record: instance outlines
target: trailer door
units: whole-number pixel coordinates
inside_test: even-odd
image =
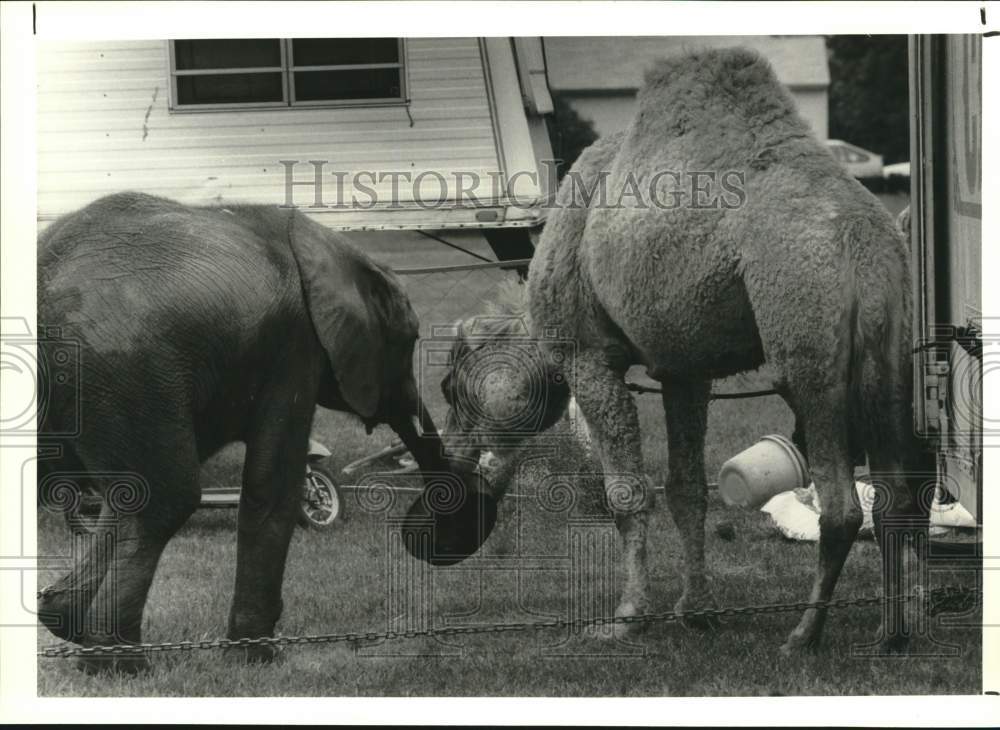
[[[922,338],[921,356],[916,359],[916,427],[936,448],[943,483],[978,520],[982,493],[982,350],[991,344],[985,337],[981,305],[981,190],[982,168],[981,37],[977,35],[911,36],[910,49],[911,164],[912,180],[911,217],[914,270],[915,335]]]

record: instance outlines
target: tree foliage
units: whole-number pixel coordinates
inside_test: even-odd
[[[598,137],[591,121],[580,116],[565,97],[559,94],[552,94],[554,109],[548,128],[550,140],[555,159],[560,160],[557,166],[557,176],[560,180],[584,149],[591,145]]]
[[[831,83],[829,91],[829,135],[883,155],[886,164],[909,160],[909,133],[907,37],[902,35],[888,36],[831,36],[827,38]]]

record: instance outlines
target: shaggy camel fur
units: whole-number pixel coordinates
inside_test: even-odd
[[[558,364],[589,425],[605,475],[605,489],[624,543],[625,587],[616,613],[630,616],[647,610],[646,531],[654,494],[644,472],[636,407],[622,377],[630,365],[642,365],[662,386],[668,445],[666,498],[686,550],[684,589],[677,610],[713,605],[705,574],[704,543],[706,488],[703,454],[711,380],[767,365],[803,432],[822,510],[818,565],[809,600],[829,600],[863,517],[854,496],[853,465],[867,459],[887,505],[876,514],[888,599],[902,591],[902,555],[895,536],[917,545],[926,541],[927,507],[919,480],[903,478],[926,460],[912,436],[910,287],[906,247],[886,210],[814,138],[764,58],[744,48],[695,53],[662,61],[647,72],[633,123],[623,133],[603,138],[583,153],[562,185],[529,270],[531,327],[538,334],[558,328],[577,343]],[[722,196],[722,203],[710,208],[683,176],[695,170],[742,175],[742,196]],[[826,610],[808,608],[783,647],[786,652],[812,646],[819,640]],[[883,637],[895,645],[903,634],[901,604],[891,602]],[[652,189],[658,201],[681,200],[681,205],[640,205],[638,199]],[[608,199],[585,194],[604,176]]]
[[[504,280],[482,314],[457,322],[457,335],[451,347],[450,366],[441,384],[449,409],[443,434],[451,454],[483,465],[495,498],[502,498],[516,481],[527,485],[554,473],[577,473],[574,502],[593,502],[593,491],[601,492],[599,462],[593,457],[588,427],[576,408],[570,407],[569,417],[564,420],[570,390],[553,379],[556,370],[537,357],[539,349],[530,334],[531,326],[527,306],[527,287],[512,279]],[[524,439],[541,431],[546,432],[546,442],[540,449],[525,449]],[[483,451],[487,449],[494,456],[484,466]]]
[[[449,359],[450,366],[440,385],[449,407],[444,433],[449,450],[456,457],[477,461],[482,449],[489,448],[507,465],[517,460],[517,451],[525,438],[549,429],[564,413],[569,395],[569,388],[552,363],[543,361],[536,341],[531,335],[531,322],[527,310],[527,287],[513,280],[505,280],[482,313],[456,323],[457,336],[452,344]]]

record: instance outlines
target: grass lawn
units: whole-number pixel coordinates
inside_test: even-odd
[[[815,655],[784,658],[777,649],[798,619],[797,613],[728,620],[719,631],[703,633],[671,624],[655,625],[629,645],[555,632],[466,637],[447,645],[425,638],[372,647],[328,646],[291,648],[272,666],[243,667],[218,651],[154,654],[155,672],[138,678],[89,678],[76,671],[69,660],[39,659],[38,690],[42,696],[305,696],[408,695],[655,696],[980,693],[981,616],[964,617],[964,626],[934,626],[933,637],[957,646],[957,656],[862,658],[852,648],[874,638],[880,617],[877,607],[831,612],[822,647]],[[575,574],[583,585],[606,584],[600,562],[592,560],[574,574],[567,558],[570,533],[580,527],[568,514],[541,510],[527,484],[524,498],[504,501],[499,525],[479,556],[453,568],[427,569],[432,590],[421,605],[438,625],[527,621],[567,615]],[[413,496],[402,494],[388,512],[375,513],[358,504],[356,492],[347,492],[347,520],[326,532],[296,530],[286,572],[281,632],[285,635],[398,629],[397,577],[413,577],[415,561],[390,559],[385,518],[402,514]],[[199,511],[166,548],[143,619],[146,642],[223,637],[234,580],[236,510],[220,509]],[[761,513],[726,508],[712,492],[707,530],[708,565],[720,607],[805,600],[816,560],[816,545],[781,540]],[[718,401],[711,406],[706,465],[710,481],[724,460],[769,432],[791,434],[792,415],[779,398],[769,397],[745,401]],[[495,272],[454,277],[408,277],[407,282],[424,330],[477,312],[499,277]],[[680,594],[680,542],[662,499],[653,516],[649,550],[653,610],[668,610]],[[382,427],[369,437],[351,418],[319,409],[313,434],[331,448],[335,468],[389,443],[393,435]],[[405,237],[405,245],[373,233],[360,241],[376,255],[397,266],[465,262],[464,257],[416,235]],[[837,597],[878,595],[880,588],[878,549],[870,540],[856,544],[838,586]],[[657,396],[638,396],[647,469],[656,483],[662,483],[667,463],[662,411]],[[238,484],[242,448],[232,446],[204,466],[204,486]],[[71,539],[60,516],[42,513],[39,520],[39,554],[68,554]],[[437,372],[424,372],[422,386],[436,420],[444,421]],[[972,574],[934,574],[931,585],[974,582]],[[719,384],[718,389],[748,389],[765,385],[750,377]],[[612,612],[617,591],[611,587],[594,598]],[[723,541],[714,529],[722,521],[733,523],[735,538]],[[587,528],[602,534],[614,529],[606,517]],[[39,647],[56,641],[40,628]],[[483,244],[464,236],[461,243],[485,251]],[[50,572],[39,577],[42,586],[55,578]],[[531,561],[510,558],[532,553]]]
[[[672,624],[654,625],[630,647],[560,632],[460,638],[454,648],[428,639],[403,640],[384,647],[354,648],[344,645],[287,648],[277,665],[244,667],[218,651],[154,655],[155,672],[135,679],[90,678],[77,672],[68,660],[40,659],[39,694],[82,696],[348,696],[363,695],[666,696],[980,693],[981,629],[934,627],[934,637],[959,645],[958,657],[868,659],[852,655],[852,646],[872,639],[880,621],[877,607],[831,612],[822,648],[814,655],[785,659],[777,648],[799,617],[794,614],[728,620],[720,631],[703,633]],[[350,498],[348,521],[330,532],[295,532],[285,582],[285,612],[279,627],[283,635],[389,629],[384,518],[367,514]],[[197,514],[167,548],[146,609],[143,632],[148,642],[223,637],[234,577],[235,511],[207,510]],[[732,606],[803,600],[809,587],[817,546],[783,541],[769,529],[764,514],[726,509],[713,495],[708,524],[708,563],[719,605]],[[551,569],[434,569],[432,609],[436,625],[540,620],[566,614],[568,572],[565,561],[552,561]],[[501,522],[485,547],[490,556],[504,555],[521,539],[556,556],[569,528],[565,516],[544,513],[530,499],[506,502]],[[656,610],[668,610],[680,594],[680,544],[666,510],[660,506],[654,516],[650,544],[652,598]],[[872,541],[856,544],[838,587],[838,597],[878,595],[878,549]],[[68,548],[65,530],[57,517],[51,516],[40,524],[39,543],[56,550]],[[723,519],[735,524],[736,539],[723,542],[713,528]],[[934,584],[951,583],[963,576],[935,576]],[[39,645],[53,644],[53,638],[40,629]],[[604,600],[612,610],[615,591],[608,591]],[[596,568],[585,576],[597,582]]]

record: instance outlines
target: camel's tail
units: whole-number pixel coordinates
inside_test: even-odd
[[[907,261],[904,255],[882,257],[881,266],[858,266],[851,255],[848,275],[850,344],[850,358],[848,369],[851,450],[858,462],[866,451],[870,462],[908,464],[914,444],[912,412],[912,379],[911,296]],[[885,254],[893,253],[894,248],[872,239],[870,225],[862,227],[867,240],[853,240],[854,245],[880,246]],[[898,241],[899,253],[903,252],[902,243]],[[893,229],[886,234],[898,236]]]

